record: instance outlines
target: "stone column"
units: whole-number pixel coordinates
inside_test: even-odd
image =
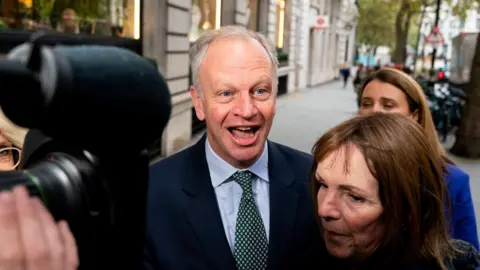
[[[309,53],[310,36],[309,19],[310,13],[308,0],[299,0],[299,28],[297,31],[298,35],[297,56],[296,66],[297,64],[297,87],[301,89],[306,87],[308,83],[309,63],[309,58],[313,56]]]
[[[248,0],[235,0],[235,24],[238,25],[242,26],[247,27],[248,22],[247,21],[247,16]]]
[[[168,84],[172,97],[172,111],[171,118],[164,132],[162,140],[162,156],[167,156],[172,154],[181,148],[191,140],[191,124],[192,118],[191,111],[192,105],[189,93],[189,64],[188,53],[189,47],[188,34],[190,27],[190,14],[191,0],[146,0],[151,3],[145,6],[145,12],[155,12],[147,10],[157,5],[161,8],[157,14],[156,21],[163,21],[163,24],[155,24],[150,27],[157,29],[158,34],[154,41],[147,45],[153,48],[152,54],[161,59],[160,60],[159,68]]]
[[[289,43],[289,66],[291,71],[288,74],[288,83],[287,90],[289,93],[296,90],[295,83],[296,85],[296,79],[297,71],[296,73],[297,64],[296,66],[297,56],[297,51],[296,47],[299,46],[299,38],[297,35],[297,31],[300,31],[300,27],[297,25],[298,23],[297,17],[299,12],[298,7],[300,0],[290,0],[287,8],[289,8],[289,20],[284,21],[289,24],[289,27],[285,27],[285,31],[289,31],[289,40],[285,41]]]
[[[269,39],[270,38],[275,44],[276,42],[276,36],[277,16],[277,0],[269,0],[268,13],[268,18],[267,31],[266,33]]]

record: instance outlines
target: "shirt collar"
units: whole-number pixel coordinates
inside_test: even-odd
[[[207,137],[205,146],[206,152],[206,157],[210,173],[212,183],[213,187],[219,186],[227,180],[236,172],[240,169],[234,167],[217,155],[212,148]],[[265,181],[269,182],[268,171],[268,146],[266,141],[262,153],[260,157],[253,165],[246,169],[254,174],[261,179]]]

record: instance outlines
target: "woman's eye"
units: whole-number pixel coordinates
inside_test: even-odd
[[[354,202],[364,202],[365,200],[365,199],[359,196],[357,196],[353,194],[350,194],[348,195],[350,199]]]

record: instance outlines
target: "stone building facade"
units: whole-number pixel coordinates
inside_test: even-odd
[[[302,88],[308,86],[312,86],[330,81],[339,76],[339,68],[346,63],[351,66],[353,64],[355,51],[355,32],[358,15],[358,9],[355,0],[311,0],[304,2],[301,8],[303,14],[302,18],[307,18],[302,21],[304,26],[300,32],[300,40],[298,64],[301,68],[299,75],[297,87]],[[312,28],[312,19],[319,16],[328,19],[328,27],[321,29]]]

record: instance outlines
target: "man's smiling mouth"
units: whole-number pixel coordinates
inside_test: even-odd
[[[229,132],[235,137],[241,139],[243,139],[252,138],[259,129],[261,127],[257,126],[238,126],[236,127],[232,127],[228,128]]]

